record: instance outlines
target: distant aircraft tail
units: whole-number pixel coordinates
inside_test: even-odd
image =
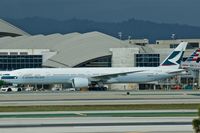
[[[185,69],[189,69],[187,68],[194,69],[199,69],[200,67],[199,63],[200,59],[200,48],[199,48],[193,52],[185,61],[181,63],[181,67]]]
[[[185,50],[187,45],[187,42],[181,42],[171,53],[160,65],[160,67],[168,67],[179,68],[180,66],[181,61]]]
[[[200,57],[199,54],[200,56],[200,48],[199,48],[193,52],[186,60],[186,62],[195,62],[199,61]]]

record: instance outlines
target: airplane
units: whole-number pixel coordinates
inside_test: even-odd
[[[200,62],[199,64],[200,58],[200,48],[199,48],[195,50],[185,61],[181,63],[181,67],[185,69],[195,70],[199,70],[200,68]]]
[[[80,88],[89,87],[92,83],[100,86],[105,84],[120,83],[142,83],[160,80],[175,76],[183,72],[185,70],[179,68],[185,50],[188,42],[181,42],[171,53],[158,67],[122,67],[100,68],[27,68],[10,71],[9,74],[1,76],[1,80],[3,80],[6,82],[16,84],[56,84],[60,83],[67,84],[74,88]]]

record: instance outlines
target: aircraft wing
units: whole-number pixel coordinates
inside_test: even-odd
[[[92,80],[104,80],[102,81],[108,80],[112,78],[115,78],[119,76],[123,76],[129,74],[141,72],[145,71],[143,70],[140,70],[136,71],[122,72],[118,73],[108,74],[98,76],[92,77]]]
[[[185,71],[184,69],[181,69],[179,70],[168,72],[168,74],[179,74]]]

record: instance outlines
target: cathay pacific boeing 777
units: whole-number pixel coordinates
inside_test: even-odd
[[[24,69],[20,69],[9,72],[9,74],[1,76],[1,79],[7,82],[17,84],[46,84],[63,83],[68,84],[75,88],[87,87],[92,84],[100,84],[123,83],[139,83],[155,81],[160,80],[167,78],[172,77],[181,73],[184,69],[179,69],[180,63],[187,45],[187,42],[183,42],[178,45],[166,59],[157,67],[125,67],[113,68],[115,67],[107,68],[40,68]]]

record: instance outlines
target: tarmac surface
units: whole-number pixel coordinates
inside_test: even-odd
[[[60,92],[39,92],[33,93],[29,92],[15,93],[0,93],[0,106],[22,106],[43,105],[117,105],[138,104],[167,104],[196,103],[200,103],[200,91],[170,91],[172,92],[164,91],[146,91],[142,92],[138,91],[134,91],[130,92],[130,95],[127,95],[126,92],[112,92],[108,91],[104,92],[69,92],[64,91]]]
[[[4,112],[0,113],[0,132],[5,133],[11,133],[15,132],[26,133],[45,132],[52,133],[193,133],[192,124],[192,120],[197,117],[197,110],[135,110],[123,111],[117,110],[119,111],[88,111],[42,112],[21,112],[17,113],[13,112]],[[142,104],[164,104],[187,103],[200,103],[200,92],[198,91],[159,91],[131,91],[129,96],[124,91],[112,92],[64,92],[35,92],[5,93],[0,93],[0,106],[21,106],[44,105],[101,105]]]
[[[66,117],[56,118],[58,117],[54,118],[1,118],[0,121],[0,130],[4,133],[19,132],[23,133],[24,132],[33,133],[38,131],[39,132],[58,133],[56,132],[62,133],[66,132],[73,133],[96,133],[100,132],[117,133],[136,133],[141,132],[139,133],[148,132],[161,132],[159,133],[166,132],[174,132],[178,133],[180,132],[185,133],[183,132],[188,133],[192,132],[192,129],[191,122],[194,117],[142,117]]]

